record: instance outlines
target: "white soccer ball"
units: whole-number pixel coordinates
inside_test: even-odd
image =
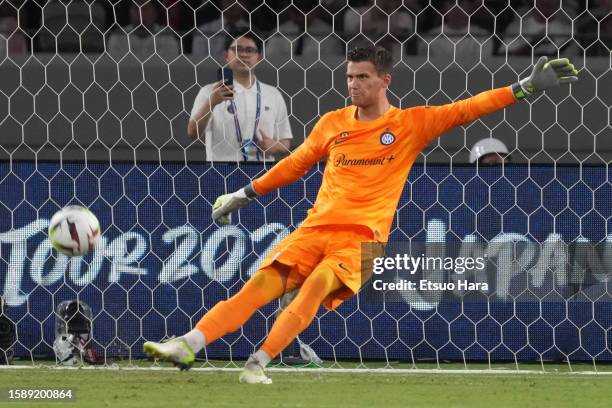
[[[88,209],[80,206],[72,205],[64,208],[54,214],[50,221],[48,232],[49,239],[53,247],[59,252],[69,256],[81,256],[86,254],[93,249],[100,236],[100,225],[98,220],[94,214]]]

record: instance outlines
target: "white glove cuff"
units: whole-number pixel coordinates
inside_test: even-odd
[[[252,183],[250,183],[242,189],[240,191],[245,195],[240,197],[242,198],[247,198],[252,199],[257,197],[258,195],[254,188]]]

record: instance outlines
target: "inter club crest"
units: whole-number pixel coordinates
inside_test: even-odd
[[[383,145],[390,145],[395,142],[396,138],[394,134],[387,129],[380,137],[380,143]]]

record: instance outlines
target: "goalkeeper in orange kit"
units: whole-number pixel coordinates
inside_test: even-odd
[[[241,382],[269,384],[271,380],[264,372],[265,366],[311,323],[321,304],[331,310],[356,293],[369,277],[368,271],[361,271],[361,260],[374,254],[361,254],[361,242],[386,242],[394,213],[410,170],[419,153],[432,141],[449,130],[506,107],[527,96],[577,79],[577,71],[567,59],[548,60],[544,56],[537,61],[530,76],[511,86],[490,90],[460,101],[440,106],[423,106],[401,109],[390,105],[386,94],[390,84],[392,63],[389,53],[382,47],[355,48],[348,55],[346,78],[352,105],[323,115],[303,144],[259,178],[237,192],[220,196],[214,204],[212,219],[221,223],[229,223],[232,212],[248,204],[250,200],[293,182],[304,176],[310,167],[325,157],[327,161],[322,183],[315,203],[303,224],[271,251],[256,273],[235,296],[218,303],[202,317],[193,330],[183,336],[164,343],[146,342],[143,349],[150,355],[188,369],[199,350],[219,338],[240,328],[256,310],[295,288],[300,288],[298,295],[280,315],[260,349],[249,357],[239,377]]]

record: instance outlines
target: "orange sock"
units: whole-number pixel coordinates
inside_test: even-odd
[[[195,327],[205,335],[206,344],[210,344],[217,339],[240,328],[253,314],[256,310],[282,295],[285,291],[286,279],[286,273],[271,266],[257,272],[243,287],[238,293],[227,300],[219,302],[202,317]]]
[[[290,304],[280,315],[275,322],[267,338],[261,348],[268,356],[272,359],[288,346],[301,332],[307,328],[314,318],[321,304],[326,297],[335,290],[343,285],[331,270],[323,267],[306,279],[297,296]]]

